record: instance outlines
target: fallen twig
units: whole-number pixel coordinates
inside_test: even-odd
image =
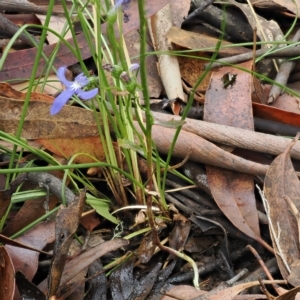
[[[186,119],[186,122],[183,126],[183,130],[189,132],[193,133],[209,141],[226,145],[254,151],[276,155],[282,154],[291,140],[287,138],[271,135],[233,127],[216,124],[198,120]],[[154,112],[153,115],[154,120],[158,122],[164,122],[174,120],[181,120],[182,117]],[[292,158],[300,160],[300,143],[298,140],[291,150],[290,154]]]
[[[281,84],[285,86],[287,83],[289,76],[295,65],[295,61],[286,61],[282,62],[278,71],[278,73],[275,79],[276,82]],[[273,84],[268,97],[268,104],[270,104],[276,101],[280,94],[282,94],[284,91],[280,86]],[[300,38],[300,28],[296,33],[293,38],[293,42],[298,42]]]
[[[267,54],[265,54],[271,50],[269,49],[261,49],[256,51],[256,56],[266,55],[266,57],[282,58],[283,57],[295,57],[300,55],[300,47],[298,46],[289,46],[291,47],[279,48]],[[237,55],[230,57],[220,59],[211,65],[211,68],[217,68],[223,66],[225,62],[225,64],[236,64],[250,60],[253,56],[253,52],[249,50],[249,52]],[[207,67],[208,65],[209,64],[204,65]]]

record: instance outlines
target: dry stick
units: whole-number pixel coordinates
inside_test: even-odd
[[[235,147],[274,155],[278,155],[284,152],[284,151],[291,141],[291,139],[271,135],[238,128],[222,125],[196,120],[188,119],[187,117],[185,125],[183,125],[183,130],[197,135],[209,141]],[[181,117],[156,112],[152,114],[156,123],[159,123],[168,121],[181,120]],[[298,140],[289,153],[292,158],[300,160],[300,143]]]
[[[215,0],[203,0],[199,3],[195,3],[198,5],[199,5],[192,13],[188,15],[184,21],[185,22],[186,22],[194,17],[197,17],[198,13],[199,14],[210,5],[214,3]]]
[[[8,19],[2,14],[0,12],[0,32],[3,32],[11,37],[20,29],[18,26]],[[35,45],[27,35],[23,32],[19,35],[19,39],[26,43],[27,44],[33,47],[35,47]],[[34,40],[36,44],[39,44],[39,40],[33,36],[31,36],[33,40]]]
[[[182,131],[179,135],[173,150],[173,156],[184,159],[187,152],[190,152],[190,159],[194,161],[203,163],[231,170],[254,175],[265,175],[269,167],[269,166],[249,161],[234,155],[224,150],[210,142],[190,132]],[[157,125],[152,126],[152,138],[157,148],[158,152],[167,155],[175,135],[175,130],[173,129]],[[135,122],[136,129],[142,134],[142,130],[138,127],[138,122]]]
[[[220,59],[211,65],[211,68],[216,68],[220,67],[224,65],[223,63],[235,64],[247,61],[252,59],[253,52],[251,51],[250,51],[245,53],[225,58]],[[276,58],[281,57],[295,57],[299,55],[300,55],[300,47],[298,46],[292,46],[283,49],[279,48],[272,52],[267,54],[266,57],[272,57]],[[256,56],[260,56],[266,54],[271,49],[260,49],[256,51]],[[209,64],[205,64],[206,68]]]
[[[248,248],[257,260],[259,264],[260,264],[264,271],[267,276],[268,279],[272,281],[274,280],[271,274],[265,264],[263,260],[256,250],[250,245],[249,245],[245,247]],[[276,290],[279,295],[282,294],[283,289],[276,284],[272,284],[273,288]]]
[[[21,13],[19,12],[28,13],[46,14],[48,11],[48,5],[41,5],[39,6],[34,4],[29,1],[19,1],[5,0],[1,0],[0,3],[0,11],[7,11]],[[59,14],[57,13],[63,14],[64,12],[62,7],[60,6],[54,6],[53,13],[55,14]]]
[[[275,80],[276,82],[281,84],[285,86],[287,83],[289,76],[293,69],[295,65],[295,61],[286,61],[281,64],[276,77]],[[281,94],[285,91],[282,88],[277,85],[273,84],[268,97],[268,104],[270,104],[276,101],[280,94]],[[300,40],[300,29],[298,29],[292,40],[296,43]]]

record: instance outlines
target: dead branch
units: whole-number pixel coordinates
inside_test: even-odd
[[[282,154],[291,140],[287,138],[275,136],[268,134],[260,133],[248,130],[222,125],[196,120],[186,119],[186,123],[183,127],[183,130],[192,133],[212,142],[254,151],[276,155]],[[181,120],[181,117],[154,112],[153,115],[154,120],[158,122],[164,122],[174,120]],[[290,154],[292,158],[300,160],[300,143],[298,140],[291,150]]]

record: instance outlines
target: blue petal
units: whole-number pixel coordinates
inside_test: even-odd
[[[57,75],[59,79],[66,87],[66,88],[70,88],[73,82],[70,81],[66,79],[65,72],[67,68],[68,67],[60,67],[57,72]]]
[[[75,78],[75,82],[77,82],[81,87],[85,87],[89,82],[89,79],[82,73],[80,74]]]
[[[122,4],[123,4],[124,0],[117,0],[117,1],[114,7],[114,10],[118,9]]]
[[[88,91],[78,90],[76,93],[81,99],[86,100],[90,99],[94,97],[98,94],[98,88],[95,88],[95,89]]]
[[[131,63],[130,69],[129,67],[130,71],[131,71],[135,70],[141,67],[140,66],[138,63],[133,63],[132,65]]]
[[[53,115],[58,113],[68,101],[73,95],[75,93],[74,91],[70,89],[66,89],[57,97],[55,99],[50,109],[50,114]]]

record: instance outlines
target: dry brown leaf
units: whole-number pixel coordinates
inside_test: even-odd
[[[207,298],[205,299],[214,300],[221,300],[219,299],[226,300],[231,300],[235,297],[242,291],[246,289],[260,284],[258,281],[254,281],[252,282],[248,282],[237,285],[230,287],[228,287],[211,295]]]
[[[206,98],[204,110],[204,120],[216,123],[250,130],[254,129],[252,112],[251,95],[251,89],[252,81],[251,74],[235,68],[229,67],[225,67],[213,72],[209,88],[206,93]],[[243,174],[209,166],[207,166],[207,176],[209,185],[213,196],[219,207],[230,221],[240,230],[265,245],[267,244],[261,239],[254,190],[254,178],[248,175]],[[241,64],[240,66],[249,70],[252,70],[252,61]]]
[[[79,155],[74,158],[74,162],[81,163],[87,163],[95,161],[91,156],[101,161],[105,161],[105,154],[99,137],[93,137],[99,134],[92,111],[84,110],[77,108],[68,106],[63,108],[67,113],[62,115],[61,113],[56,116],[50,116],[49,111],[50,107],[48,103],[52,103],[54,98],[40,93],[32,92],[31,99],[25,121],[25,126],[23,127],[22,136],[28,139],[35,139],[47,149],[61,157],[69,159],[74,155],[80,153],[84,153],[84,155]],[[0,83],[0,105],[3,104],[2,115],[0,111],[0,129],[8,133],[15,133],[20,115],[24,102],[19,100],[25,100],[26,94],[15,90],[8,83]],[[78,113],[72,114],[70,110],[75,109]],[[85,128],[84,134],[81,130]],[[66,115],[70,116],[67,119]],[[7,122],[8,118],[11,121]],[[87,127],[83,124],[86,123]]]
[[[191,221],[187,219],[182,215],[178,213],[179,214],[175,214],[173,219],[174,223],[174,227],[172,231],[169,235],[169,246],[173,249],[180,251],[182,251],[189,235],[191,227]]]
[[[67,207],[61,207],[56,216],[55,237],[55,241],[53,253],[53,257],[49,279],[49,284],[48,295],[50,296],[55,295],[60,283],[70,246],[72,242],[75,233],[78,227],[79,223],[80,217],[82,213],[86,198],[86,192],[87,191],[83,190],[72,204]]]
[[[275,298],[274,300],[299,300],[300,298],[300,288],[299,286],[291,290],[286,293]]]
[[[169,42],[183,48],[194,50],[205,48],[212,48],[209,50],[205,50],[209,53],[214,53],[216,44],[219,42],[219,39],[201,34],[193,32],[186,31],[177,27],[173,27],[168,31],[167,36]],[[222,41],[221,46],[218,53],[223,56],[231,56],[244,53],[252,51],[246,48],[237,46],[238,47],[224,47],[227,46],[232,45],[230,42]]]
[[[86,251],[75,257],[67,263],[64,269],[60,284],[62,287],[74,277],[75,275],[88,266],[94,261],[99,258],[105,254],[118,249],[125,246],[129,244],[128,240],[122,239],[116,239],[104,242],[97,246]],[[47,290],[47,280],[45,280],[37,286],[45,293]]]
[[[0,96],[7,98],[15,99],[20,100],[25,100],[26,94],[26,93],[19,91],[14,88],[9,84],[4,82],[0,82]],[[36,92],[31,92],[31,99],[38,100],[46,102],[51,103],[53,102],[54,98],[50,96]],[[6,100],[9,101],[9,100],[10,99]]]
[[[211,56],[205,53],[199,52],[195,52],[191,55],[199,57],[198,58],[194,58],[183,56],[179,56],[178,59],[179,64],[181,73],[181,76],[184,80],[186,82],[192,87],[194,87],[197,81],[202,74],[205,70],[205,65],[207,62],[207,60],[200,59],[203,57],[206,58],[210,58]],[[209,71],[206,76],[197,87],[196,91],[199,92],[205,92],[209,85],[210,79],[210,78],[212,71]]]
[[[13,262],[16,271],[20,271],[31,281],[37,270],[38,266],[39,252],[11,246],[7,244],[5,247],[11,258]],[[52,243],[55,238],[55,223],[50,221],[40,223],[31,229],[21,236],[14,240],[37,249],[42,250],[48,243]]]
[[[69,160],[72,156],[74,158],[73,162],[80,163],[91,163],[96,161],[96,159],[102,162],[106,160],[104,150],[101,142],[99,137],[87,137],[85,138],[76,138],[70,139],[66,138],[62,139],[38,139],[37,141],[47,149],[53,153],[54,153]],[[80,153],[82,155],[77,155]]]
[[[14,298],[15,288],[15,270],[11,259],[5,247],[1,246],[0,247],[0,280],[1,284],[0,295],[0,299],[4,299],[11,300]]]
[[[22,132],[22,137],[29,139],[73,138],[77,138],[91,136],[97,136],[99,133],[96,121],[92,111],[84,110],[77,107],[65,106],[56,116],[51,116],[49,112],[50,106],[48,102],[30,101]],[[0,112],[0,130],[1,130],[7,133],[15,134],[20,118],[24,103],[24,100],[18,100],[2,97],[0,95],[0,107],[2,108]]]
[[[137,256],[139,260],[142,264],[146,264],[152,257],[154,253],[156,246],[154,238],[155,238],[155,233],[152,231],[146,235],[145,236],[141,242],[137,250],[136,251]]]
[[[196,287],[185,285],[178,285],[176,286],[172,286],[172,288],[166,291],[166,294],[159,299],[162,300],[174,300],[179,298],[180,299],[184,299],[188,300],[204,294],[208,292],[206,291],[201,290],[194,288]]]
[[[297,221],[284,197],[288,197],[295,205],[298,210],[300,210],[300,193],[300,184],[290,158],[289,152],[296,141],[294,140],[286,149],[283,153],[276,158],[270,166],[265,178],[264,187],[264,194],[267,201],[267,211],[269,216],[270,230],[276,257],[281,273],[284,279],[288,279],[291,284],[295,286],[300,285],[300,276],[293,276],[294,271],[299,275],[299,267],[295,266],[300,257],[299,246],[299,237]],[[290,268],[294,264],[294,269]]]
[[[272,10],[286,14],[286,9],[293,13],[289,15],[294,18],[294,15],[298,15],[299,5],[298,1],[288,0],[251,0],[252,5],[257,8],[266,8],[270,11]]]

